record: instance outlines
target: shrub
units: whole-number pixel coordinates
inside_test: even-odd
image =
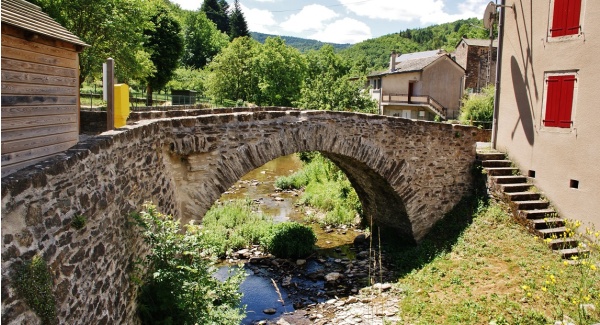
[[[267,240],[266,246],[270,252],[276,256],[283,258],[300,258],[308,256],[313,252],[315,244],[317,240],[315,233],[310,227],[294,222],[286,222],[275,225],[271,235]]]
[[[72,219],[70,224],[71,226],[72,227],[78,230],[84,228],[87,222],[87,220],[85,216],[79,215],[75,215]]]
[[[31,260],[26,262],[16,270],[14,280],[16,291],[25,301],[36,314],[40,317],[42,324],[57,324],[56,313],[55,298],[52,291],[52,279],[46,263],[40,256],[36,255]]]
[[[141,263],[146,272],[139,276],[140,290],[138,297],[138,311],[143,324],[239,324],[244,315],[239,306],[241,298],[239,287],[244,276],[244,272],[238,272],[222,282],[212,276],[215,270],[214,262],[209,259],[209,253],[202,246],[204,233],[200,231],[199,226],[187,225],[186,231],[182,231],[179,223],[170,216],[161,214],[152,204],[146,204],[140,213],[133,216],[141,227],[144,240],[149,245],[150,251]]]
[[[471,125],[473,121],[480,122],[490,122],[493,118],[493,112],[495,87],[489,86],[482,90],[482,94],[473,94],[464,101],[459,118],[461,124]]]

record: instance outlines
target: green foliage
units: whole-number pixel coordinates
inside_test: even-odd
[[[203,93],[205,89],[204,85],[206,77],[206,73],[202,70],[190,68],[182,67],[178,67],[174,72],[172,79],[167,84],[167,88],[179,90],[182,89],[190,90],[194,90],[200,93]]]
[[[219,257],[223,257],[229,252],[250,246],[254,244],[263,244],[265,239],[270,233],[273,223],[272,218],[266,216],[253,210],[252,202],[248,200],[237,200],[213,206],[206,214],[203,219],[201,229],[203,233],[202,241],[204,247]]]
[[[196,12],[189,12],[185,15],[184,22],[184,33],[185,47],[182,61],[185,66],[195,69],[200,69],[205,67],[228,43],[228,38],[226,34],[218,30],[215,24],[207,18],[206,14],[200,10]]]
[[[306,257],[314,251],[314,246],[317,240],[317,238],[312,228],[295,222],[286,222],[277,224],[274,227],[270,237],[267,240],[267,249],[276,256],[283,258],[301,258]]]
[[[495,90],[495,86],[489,86],[484,88],[481,94],[471,94],[463,103],[459,117],[461,124],[472,125],[474,121],[479,122],[487,122],[492,121],[493,117],[494,102]]]
[[[87,221],[86,217],[81,215],[75,215],[72,219],[70,224],[71,226],[72,227],[78,230],[82,229],[86,225]]]
[[[335,51],[339,51],[347,48],[351,46],[350,44],[340,44],[320,42],[320,41],[289,36],[282,36],[266,34],[255,32],[249,32],[253,39],[261,43],[265,42],[267,38],[280,37],[284,40],[287,45],[292,47],[298,50],[303,53],[307,52],[310,50],[317,50],[326,45],[330,45],[334,47]]]
[[[234,0],[234,7],[230,14],[229,19],[230,28],[229,32],[230,40],[232,40],[238,37],[246,37],[250,36],[250,32],[249,32],[246,20],[240,7],[239,0]]]
[[[216,100],[228,99],[235,101],[239,99],[247,101],[255,94],[259,93],[258,88],[258,76],[253,73],[253,64],[252,56],[256,47],[260,44],[246,37],[239,37],[234,40],[217,55],[206,68],[208,72],[206,84],[207,90],[207,94]]]
[[[205,13],[207,18],[213,22],[217,27],[219,31],[225,33],[229,32],[229,19],[227,11],[228,9],[228,5],[226,1],[208,0],[203,0],[200,10]]]
[[[289,176],[283,176],[276,179],[276,187],[283,189],[298,189],[305,188],[299,202],[301,204],[316,208],[324,212],[325,217],[319,222],[326,225],[350,225],[354,223],[356,216],[362,214],[362,206],[358,197],[352,185],[346,176],[337,166],[317,152],[303,154],[307,161],[302,169]]]
[[[302,84],[303,72],[305,68],[304,60],[298,51],[288,46],[279,38],[270,39],[263,45],[247,37],[237,37],[222,52],[218,54],[208,66],[207,93],[214,98],[218,99],[241,100],[259,105],[290,105],[297,97]]]
[[[22,297],[32,310],[40,317],[42,324],[57,324],[56,311],[56,304],[52,289],[53,284],[50,272],[45,261],[40,256],[36,255],[29,261],[27,261],[16,269],[13,280],[17,294]]]
[[[152,1],[132,0],[36,0],[32,2],[39,6],[54,19],[89,45],[79,56],[80,74],[80,83],[90,76],[97,78],[102,74],[102,65],[110,56],[115,60],[117,78],[121,81],[126,82],[131,79],[145,78],[154,68],[143,48],[144,38],[143,32],[149,25],[150,10],[157,2]]]
[[[146,30],[147,41],[145,46],[150,54],[150,58],[157,70],[152,74],[146,78],[147,84],[147,96],[148,100],[146,105],[152,106],[152,93],[154,89],[162,89],[171,79],[183,53],[183,40],[180,34],[181,28],[178,22],[166,7],[159,7],[156,12],[151,18],[152,28]]]
[[[454,22],[431,26],[423,28],[410,29],[368,40],[355,44],[339,53],[346,57],[355,65],[359,64],[365,66],[370,70],[378,71],[389,67],[389,56],[392,50],[402,53],[407,53],[438,49],[442,48],[451,53],[462,37],[485,39],[489,38],[489,34],[483,27],[482,21],[476,18],[469,18],[471,19],[459,20]]]
[[[244,314],[238,307],[241,297],[239,286],[244,276],[244,272],[238,272],[223,282],[212,276],[215,270],[213,262],[209,258],[210,254],[203,246],[203,233],[198,226],[188,224],[183,232],[178,221],[157,211],[155,206],[145,203],[143,211],[133,216],[141,227],[144,239],[151,251],[142,261],[143,267],[147,272],[139,276],[142,283],[138,297],[139,314],[143,324],[239,324]]]
[[[376,112],[377,105],[363,90],[364,80],[350,80],[350,73],[352,69],[351,64],[343,57],[335,53],[332,46],[327,45],[316,51],[311,51],[306,54],[307,66],[308,67],[300,97],[295,104],[302,108],[309,109],[325,110],[348,111],[359,111],[371,113]]]

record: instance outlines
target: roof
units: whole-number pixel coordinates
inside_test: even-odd
[[[490,47],[490,40],[488,39],[474,39],[463,38],[456,46],[457,48],[460,43],[464,41],[467,45],[472,46]],[[498,40],[496,39],[494,40],[493,41],[493,47],[498,47]]]
[[[77,37],[42,11],[40,7],[23,0],[1,0],[1,20],[3,24],[9,24],[37,34],[43,35],[81,46],[90,46]]]
[[[404,54],[397,58],[397,62],[394,71],[387,71],[370,74],[369,77],[411,72],[421,71],[434,62],[443,57],[448,57],[448,54],[443,51],[438,50],[419,52]]]

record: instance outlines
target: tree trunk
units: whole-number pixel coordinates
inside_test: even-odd
[[[147,89],[146,98],[146,107],[147,105],[149,107],[153,105],[153,101],[152,96],[153,89],[152,89],[151,85],[147,85],[146,91]]]

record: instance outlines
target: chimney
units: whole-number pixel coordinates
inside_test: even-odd
[[[390,68],[389,66],[390,72],[394,72],[396,69],[396,62],[397,54],[395,50],[392,50],[390,57]]]

